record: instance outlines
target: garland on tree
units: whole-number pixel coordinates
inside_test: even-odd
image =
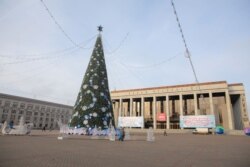
[[[91,128],[98,127],[96,128],[106,129],[110,124],[114,125],[114,120],[112,104],[109,90],[107,73],[102,43],[101,34],[99,34],[96,41],[88,67],[85,73],[81,87],[73,110],[73,114],[70,123],[70,127],[80,127]],[[98,29],[100,31],[99,26]]]

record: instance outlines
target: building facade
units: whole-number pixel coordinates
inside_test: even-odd
[[[13,121],[15,125],[19,123],[18,122],[21,116],[24,116],[24,119],[26,123],[33,123],[35,129],[40,129],[45,126],[45,127],[49,129],[53,129],[58,128],[57,121],[57,120],[61,120],[64,123],[68,123],[72,113],[73,108],[74,107],[65,105],[49,102],[43,101],[27,98],[10,95],[0,93],[0,122],[3,123],[6,121],[8,122]]]
[[[229,84],[225,81],[220,81],[216,82],[211,82],[196,84],[191,84],[171,86],[158,87],[138,89],[122,90],[112,91],[111,96],[113,104],[114,113],[116,125],[119,116],[142,116],[144,120],[144,128],[152,127],[155,129],[179,129],[179,117],[187,115],[214,115],[215,117],[216,125],[220,125],[227,129],[232,129],[240,130],[249,125],[249,120],[247,110],[246,98],[243,84],[239,83],[233,84]],[[165,119],[159,119],[165,114]]]

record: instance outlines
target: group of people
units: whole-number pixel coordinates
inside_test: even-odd
[[[46,129],[46,125],[42,127],[42,131],[44,131],[45,133]],[[49,131],[52,131],[53,130],[52,125],[49,129]]]

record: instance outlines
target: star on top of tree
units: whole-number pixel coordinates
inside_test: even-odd
[[[103,31],[103,27],[101,26],[102,25],[98,26],[98,31],[101,32]]]

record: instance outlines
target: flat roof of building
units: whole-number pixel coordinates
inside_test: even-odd
[[[37,103],[45,105],[50,105],[59,107],[63,107],[67,108],[72,109],[73,106],[66,105],[57,103],[51,102],[40,100],[29,98],[19,96],[6,94],[2,93],[0,93],[0,99],[1,97],[4,98],[11,99],[20,101],[21,100],[26,102]]]
[[[113,93],[126,92],[129,91],[137,91],[150,90],[161,89],[172,88],[187,87],[201,85],[199,86],[203,85],[207,85],[220,84],[226,84],[228,83],[225,81],[218,81],[214,82],[205,82],[197,84],[198,83],[186,84],[179,85],[165,86],[154,87],[144,88],[133,89],[115,90],[110,92]],[[235,83],[231,84],[228,84],[230,86],[243,86],[243,84],[241,83]]]

